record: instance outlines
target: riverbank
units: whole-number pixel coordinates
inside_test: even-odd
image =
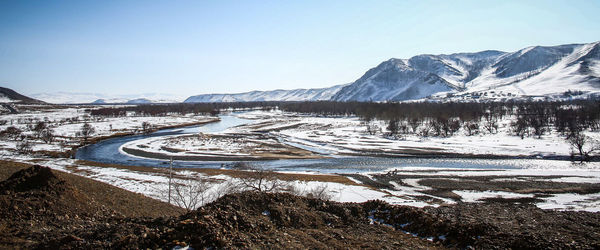
[[[139,157],[166,160],[172,159],[182,161],[247,161],[268,160],[291,159],[315,159],[324,158],[324,156],[306,150],[281,143],[276,138],[262,134],[215,134],[204,133],[195,135],[164,136],[162,137],[142,139],[126,143],[118,149],[124,153]]]
[[[254,119],[254,123],[236,128],[233,132],[244,133],[260,132],[283,138],[287,141],[308,147],[338,155],[384,156],[385,157],[446,157],[523,159],[536,158],[562,160],[579,160],[575,154],[576,150],[568,142],[565,135],[557,132],[552,128],[546,128],[544,134],[539,136],[516,136],[511,127],[514,117],[508,117],[497,122],[496,127],[491,133],[482,128],[470,133],[461,128],[449,136],[434,136],[426,130],[425,124],[418,125],[426,131],[422,133],[412,133],[391,135],[387,128],[387,124],[380,121],[371,121],[367,123],[356,117],[343,116],[339,117],[313,116],[273,111],[252,111],[237,115],[246,119]],[[590,140],[586,147],[591,147],[594,139],[600,140],[600,131],[584,131]],[[591,160],[598,161],[598,156]]]
[[[395,158],[343,157],[258,161],[243,163],[259,169],[293,172],[295,176],[279,174],[274,178],[291,188],[302,192],[322,188],[337,202],[361,202],[373,199],[379,199],[390,203],[420,207],[445,205],[463,202],[483,202],[487,199],[501,199],[506,201],[523,202],[550,209],[589,210],[598,207],[598,194],[595,183],[600,183],[598,171],[600,167],[597,162],[578,164],[562,161],[530,159],[502,160],[453,158],[444,151],[433,150],[445,158],[423,158],[423,156],[399,160]],[[214,118],[204,121],[205,127],[180,129],[184,135],[178,135],[173,131],[167,131],[159,136],[173,135],[174,145],[155,144],[155,148],[175,151],[193,149],[187,154],[199,149],[209,154],[226,149],[231,153],[257,152],[262,146],[270,143],[273,151],[281,150],[288,141],[296,141],[308,145],[304,151],[314,148],[329,150],[340,155],[347,151],[336,148],[337,139],[331,138],[331,143],[309,144],[315,142],[295,137],[289,136],[290,131],[303,130],[312,127],[304,123],[296,126],[267,117],[268,123],[257,120],[251,124],[242,125],[248,121],[237,121],[228,116],[227,121],[214,122]],[[114,157],[119,157],[120,140],[107,154],[108,162],[117,162],[122,165],[105,165],[71,159],[50,158],[42,155],[20,154],[6,154],[6,159],[43,165],[58,170],[82,175],[155,198],[165,200],[164,191],[168,185],[167,161],[129,157],[116,161]],[[243,178],[252,175],[250,171],[229,172],[222,170],[208,170],[198,171],[191,168],[179,168],[179,166],[191,166],[201,168],[231,168],[239,163],[231,160],[232,154],[220,159],[228,161],[221,164],[201,162],[197,165],[187,162],[180,162],[175,158],[176,177],[183,180],[194,178],[211,182],[209,192],[218,193],[232,185],[241,182]],[[488,179],[499,185],[484,190],[469,188],[482,181],[486,176],[499,173],[505,177]],[[366,136],[360,139],[367,141],[378,139],[358,131],[339,136],[340,141],[350,141],[357,135]],[[347,118],[325,118],[335,122],[325,126],[331,129],[340,128],[347,125]],[[389,181],[376,177],[391,171],[402,171],[404,175]],[[423,169],[444,177],[439,179],[422,177]],[[326,132],[321,140],[339,135]],[[314,119],[304,117],[296,118],[286,115],[292,123],[296,119]],[[527,179],[535,179],[535,185],[527,186]],[[123,165],[137,165],[136,170],[128,169]],[[282,129],[267,130],[280,123]],[[310,172],[311,178],[302,177],[306,172]],[[146,136],[140,135],[131,139],[136,140]],[[181,123],[174,126],[181,127],[189,124]],[[352,174],[339,179],[340,174]],[[114,139],[101,140],[99,144],[109,141]],[[282,150],[288,157],[293,154]],[[428,146],[421,150],[432,150]],[[546,175],[554,176],[550,178],[541,177]],[[321,129],[313,133],[323,133]],[[249,158],[232,158],[238,160]],[[171,157],[162,156],[165,160]]]

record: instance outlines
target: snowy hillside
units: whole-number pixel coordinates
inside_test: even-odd
[[[489,66],[482,71],[481,76],[467,83],[467,92],[488,91],[492,90],[496,92],[510,93],[517,96],[528,96],[557,95],[569,91],[581,91],[585,93],[596,93],[600,91],[600,69],[599,65],[600,59],[600,42],[581,45],[567,45],[551,47],[529,47],[513,53],[508,53],[500,58],[495,64]]]
[[[444,92],[452,90],[452,86],[447,81],[435,74],[428,72],[417,70],[408,66],[403,60],[395,59],[391,59],[370,70],[362,77],[352,84],[344,87],[333,96],[331,100],[340,101],[381,101],[385,100],[398,101],[424,98],[438,92]]]
[[[136,94],[128,95],[111,95],[96,93],[82,93],[60,92],[55,92],[53,93],[45,93],[33,94],[30,96],[49,103],[62,104],[76,104],[93,103],[97,104],[108,103],[174,103],[183,101],[185,97],[176,95],[155,93]]]
[[[505,52],[490,50],[473,53],[458,53],[446,55],[418,55],[408,59],[390,59],[367,71],[362,77],[351,84],[324,89],[313,89],[262,91],[256,91],[238,94],[208,94],[189,97],[186,102],[273,101],[329,100],[340,101],[396,101],[422,99],[428,97],[438,99],[452,98],[456,100],[491,99],[504,99],[535,96],[557,97],[569,92],[584,96],[600,94],[600,42],[585,44],[574,44],[554,46],[534,46],[525,48],[515,52]]]
[[[257,91],[235,94],[207,94],[188,97],[184,102],[194,103],[209,102],[239,102],[262,101],[311,101],[328,100],[345,85],[337,85],[329,88],[315,89],[276,90],[270,91]]]

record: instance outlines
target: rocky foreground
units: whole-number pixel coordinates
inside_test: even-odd
[[[377,201],[362,203],[340,203],[296,196],[288,194],[247,192],[227,195],[197,210],[188,212],[170,205],[81,177],[54,171],[38,166],[17,170],[24,167],[2,166],[0,172],[4,181],[0,182],[0,248],[170,248],[178,246],[189,246],[196,248],[373,248],[379,249],[464,247],[487,248],[577,248],[600,249],[600,213],[546,211],[531,205],[519,205],[493,202],[462,204],[450,206],[419,208],[392,205]]]

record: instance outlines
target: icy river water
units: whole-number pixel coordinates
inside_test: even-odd
[[[334,156],[330,158],[313,159],[274,160],[252,161],[252,165],[279,171],[308,172],[335,173],[378,172],[394,168],[398,169],[433,168],[456,169],[506,169],[535,168],[541,164],[557,163],[551,160],[519,159],[482,159],[460,158],[401,158],[379,157]],[[152,137],[171,135],[193,134],[198,132],[211,133],[220,132],[229,128],[253,122],[250,120],[242,119],[232,115],[221,115],[221,121],[202,125],[182,128],[161,130],[147,135],[135,135],[108,139],[79,149],[76,154],[77,159],[106,163],[137,166],[168,167],[169,161],[136,157],[119,152],[119,148],[124,144],[131,141]],[[221,161],[174,161],[174,167],[183,168],[219,168],[232,166],[235,162]]]

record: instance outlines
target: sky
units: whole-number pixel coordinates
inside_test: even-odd
[[[249,1],[151,1],[85,1],[22,1],[2,0],[0,4],[0,85],[27,94],[66,92],[117,94],[161,93],[185,96],[210,93],[235,93],[256,90],[318,88],[353,82],[369,69],[390,58],[408,58],[420,54],[445,54],[486,50],[514,51],[528,46],[594,42],[600,40],[600,1],[429,1],[425,0],[409,1],[310,1]]]

